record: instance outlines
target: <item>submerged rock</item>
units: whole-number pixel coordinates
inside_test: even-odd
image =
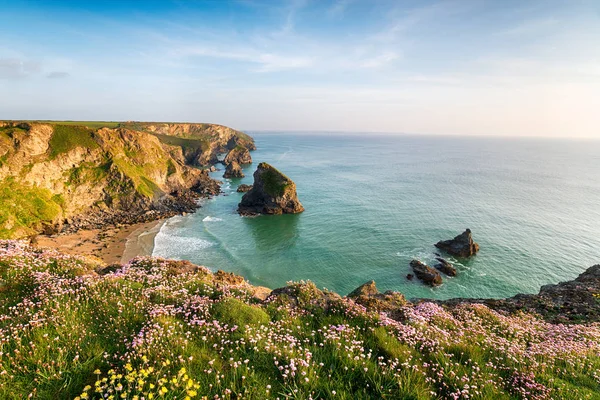
[[[245,193],[251,190],[253,186],[252,185],[242,184],[238,186],[237,191],[237,192],[241,193]]]
[[[299,213],[305,210],[297,197],[296,186],[294,182],[275,168],[264,162],[259,164],[257,169],[254,173],[254,184],[251,190],[244,195],[238,206],[238,212],[242,215],[273,214]]]
[[[417,260],[412,260],[410,263],[416,277],[425,283],[431,286],[437,286],[442,284],[442,280],[441,276],[438,271]]]
[[[225,178],[240,178],[244,177],[244,175],[240,165],[235,161],[234,161],[229,164],[228,164],[225,172],[223,176]]]
[[[479,249],[479,245],[472,240],[471,230],[467,228],[463,233],[450,240],[439,241],[435,246],[440,249],[443,250],[452,255],[465,258],[476,254]]]
[[[436,257],[437,262],[439,263],[435,265],[435,268],[439,270],[445,274],[453,277],[457,275],[457,270],[451,263],[444,259],[440,257]]]

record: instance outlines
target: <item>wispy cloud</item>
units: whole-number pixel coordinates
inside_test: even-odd
[[[14,59],[0,59],[0,79],[21,79],[26,78],[41,71],[41,64],[37,61]]]

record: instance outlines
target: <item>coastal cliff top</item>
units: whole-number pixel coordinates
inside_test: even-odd
[[[100,266],[82,258],[66,256],[56,251],[31,248],[24,242],[0,241],[0,398],[55,398],[104,398],[118,393],[126,397],[169,398],[201,397],[226,399],[242,395],[251,399],[301,398],[528,399],[552,399],[595,398],[600,389],[600,382],[594,374],[600,364],[600,326],[596,323],[568,325],[550,323],[529,312],[499,312],[481,304],[462,303],[443,306],[426,300],[415,305],[392,293],[379,294],[372,281],[353,294],[356,300],[321,290],[309,282],[297,282],[271,292],[266,299],[239,276],[221,271],[215,273],[189,262],[140,257],[125,265]],[[575,285],[598,280],[596,268]]]

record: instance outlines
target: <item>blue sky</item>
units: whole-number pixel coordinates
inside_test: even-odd
[[[332,0],[130,1],[0,1],[0,119],[134,120],[215,122],[246,130],[327,130],[406,133],[600,137],[600,0],[544,1],[449,0],[441,1]]]

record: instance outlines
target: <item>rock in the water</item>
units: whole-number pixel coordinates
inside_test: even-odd
[[[406,277],[408,280],[412,280],[414,277],[414,275],[409,273],[409,275],[408,273]]]
[[[251,190],[253,186],[252,185],[242,184],[238,186],[237,191],[237,192],[241,193],[245,193]]]
[[[417,260],[413,260],[409,263],[414,272],[416,277],[425,283],[431,286],[437,286],[441,284],[442,280],[441,276],[438,271]]]
[[[439,263],[435,265],[436,268],[445,274],[453,277],[457,275],[457,270],[451,263],[444,259],[440,257],[436,257],[437,262]]]
[[[227,154],[223,160],[223,165],[228,165],[234,161],[240,164],[248,164],[252,163],[252,159],[249,151],[245,146],[238,145],[227,153]]]
[[[300,213],[305,210],[297,197],[296,186],[294,182],[275,168],[266,163],[260,163],[254,174],[254,184],[251,190],[244,195],[238,206],[238,212],[242,215],[273,214]]]
[[[243,171],[242,170],[239,164],[235,161],[234,161],[227,165],[227,166],[226,170],[223,176],[225,178],[240,178],[244,177]]]
[[[465,258],[476,254],[479,249],[479,245],[473,241],[470,229],[466,229],[463,233],[450,240],[440,241],[434,245],[439,249],[443,250],[452,255]]]

